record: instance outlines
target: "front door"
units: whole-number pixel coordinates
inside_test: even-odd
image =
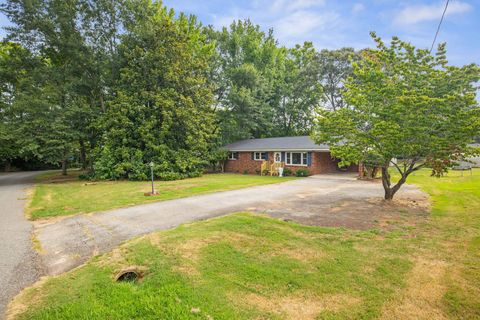
[[[281,152],[275,152],[274,155],[274,162],[276,163],[280,163],[281,161]]]

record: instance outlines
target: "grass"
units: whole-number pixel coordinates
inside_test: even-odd
[[[35,219],[94,212],[157,201],[167,200],[214,192],[230,190],[260,185],[272,184],[295,179],[294,177],[286,177],[280,178],[276,177],[232,174],[207,174],[201,177],[174,181],[155,181],[155,188],[161,194],[151,197],[143,195],[151,190],[151,184],[147,181],[100,181],[92,182],[78,180],[79,171],[74,171],[67,177],[62,177],[59,172],[47,173],[39,176],[27,211],[30,217]]]
[[[432,210],[430,219],[413,227],[392,231],[377,229],[365,231],[304,226],[246,213],[242,213],[182,226],[172,230],[155,233],[129,242],[110,253],[93,258],[89,263],[64,275],[47,279],[19,295],[12,305],[11,311],[19,319],[379,319],[480,319],[480,171],[476,170],[473,176],[460,177],[458,171],[440,179],[428,177],[426,170],[416,173],[410,180],[432,195]],[[112,278],[120,269],[134,265],[145,271],[144,277],[136,283],[115,283]]]

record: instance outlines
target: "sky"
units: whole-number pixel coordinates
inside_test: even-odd
[[[359,49],[374,46],[368,32],[374,31],[385,40],[389,40],[392,36],[398,36],[403,40],[410,42],[418,47],[430,48],[445,5],[445,0],[419,0],[415,1],[397,0],[372,0],[368,1],[354,0],[230,0],[164,0],[163,3],[177,12],[183,12],[196,15],[204,25],[212,25],[217,28],[228,26],[235,20],[247,18],[265,30],[273,28],[275,36],[280,44],[290,47],[311,40],[317,49],[334,49],[345,47]],[[451,64],[460,65],[471,63],[480,63],[480,0],[450,0],[448,8],[436,42],[447,42],[447,56]],[[0,28],[9,25],[7,18],[0,14]],[[5,31],[1,30],[0,37],[5,36]]]

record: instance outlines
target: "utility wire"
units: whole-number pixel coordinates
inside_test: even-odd
[[[446,0],[445,8],[444,9],[439,23],[436,31],[435,36],[433,41],[429,52],[431,53],[432,51],[437,38],[441,25],[444,19],[445,14],[448,7],[449,1],[450,0]]]

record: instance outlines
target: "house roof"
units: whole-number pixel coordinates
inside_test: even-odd
[[[329,149],[328,145],[324,144],[317,144],[308,136],[296,136],[294,137],[279,137],[271,138],[249,139],[238,141],[227,145],[223,148],[233,152],[246,151],[328,151]]]

